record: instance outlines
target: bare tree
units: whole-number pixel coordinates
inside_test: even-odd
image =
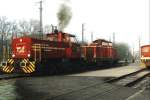
[[[52,25],[45,25],[44,28],[44,33],[51,33],[52,31]]]
[[[9,32],[10,34],[11,28],[11,24],[8,20],[7,22],[7,18],[3,16],[1,17],[0,18],[0,33],[2,37],[4,37],[8,36]]]
[[[7,58],[7,54],[8,48],[7,49],[8,46],[7,41],[8,43],[8,39],[7,39],[10,33],[11,29],[11,24],[7,19],[5,16],[1,16],[3,17],[0,17],[0,28],[1,42],[1,53],[2,51],[1,55],[3,55],[0,57],[4,59]]]
[[[11,35],[12,39],[15,38],[17,38],[18,33],[20,33],[19,30],[18,23],[15,21],[14,20],[11,24]]]
[[[30,21],[26,21],[24,20],[19,22],[19,28],[20,32],[24,35],[27,35],[28,32],[29,35],[34,34],[39,32],[39,21],[31,19]]]
[[[40,29],[40,24],[38,23],[41,23],[37,20],[35,20],[31,19],[29,23],[30,23],[31,31],[30,32],[34,34],[39,33]]]
[[[27,32],[28,34],[31,29],[29,22],[28,22],[24,20],[23,21],[19,21],[19,29],[22,34],[23,35],[27,35]]]

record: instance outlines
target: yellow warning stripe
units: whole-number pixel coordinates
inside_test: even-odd
[[[8,61],[9,63],[13,61],[12,59],[8,59]]]
[[[14,62],[14,60],[12,59],[7,59],[7,63],[11,64],[10,66],[6,65],[7,66],[2,66],[2,71],[7,73],[11,73],[14,69],[14,67],[12,65]]]
[[[9,67],[6,68],[8,69],[4,70],[8,73],[9,71]]]
[[[22,70],[26,73],[31,73],[35,71],[35,62],[31,62],[27,59],[23,59],[22,62],[27,63],[29,63],[29,66],[23,67]]]
[[[8,72],[9,71],[9,67],[7,67],[5,71]]]
[[[25,68],[22,68],[22,70],[26,73],[28,73]]]
[[[4,70],[6,70],[4,69],[8,66],[5,66],[1,69]]]
[[[11,73],[14,69],[15,68],[11,66],[10,68],[9,66],[9,72]]]
[[[26,68],[28,72],[29,73],[33,72],[27,67]]]
[[[8,67],[5,67],[2,69],[5,73],[5,69]]]
[[[31,67],[27,67],[27,68],[29,72],[29,73],[34,72],[29,68]]]
[[[28,73],[29,73],[28,69],[25,67],[24,68],[25,72]]]
[[[29,61],[26,59],[23,60],[27,63]]]
[[[24,67],[27,69],[28,73],[30,73],[30,69],[29,71],[28,67]]]
[[[30,62],[30,65],[34,68],[35,68],[35,64],[34,66],[33,62]]]
[[[26,70],[26,73],[29,73],[29,70],[27,68],[23,68]]]
[[[13,71],[14,69],[14,67],[10,66],[6,66],[2,69],[3,71],[8,73],[9,71],[9,73]]]
[[[14,69],[14,68],[13,66],[12,69],[10,71],[11,73]]]
[[[27,67],[33,72],[35,69],[30,65]]]
[[[5,71],[9,68],[7,66],[2,69]]]
[[[13,64],[14,60],[12,59],[8,59],[7,62],[11,64]]]
[[[13,60],[9,63],[12,64],[13,64],[14,61]]]
[[[8,62],[10,63],[12,60],[13,59],[9,59]]]
[[[9,68],[5,71],[9,73],[10,71],[10,67],[7,67]]]
[[[9,74],[11,69],[10,70],[10,67],[7,71]]]
[[[33,68],[33,66],[29,65],[30,66],[32,67],[30,68],[34,69],[32,70],[35,71],[35,65]]]
[[[24,68],[26,71],[26,73],[30,73],[30,72],[27,67],[24,67]]]
[[[31,66],[30,67],[33,71],[31,72],[35,71],[35,68]]]
[[[6,60],[9,62],[10,60],[11,59]]]

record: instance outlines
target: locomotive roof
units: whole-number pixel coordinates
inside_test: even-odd
[[[104,39],[98,39],[92,42],[95,43],[102,42],[113,43]]]
[[[149,43],[148,45],[144,45],[140,47],[150,47]]]
[[[67,33],[61,32],[59,33],[62,33],[64,35],[68,35],[70,37],[75,37],[75,35]],[[54,35],[58,33],[50,33],[48,34],[47,35],[47,36]]]

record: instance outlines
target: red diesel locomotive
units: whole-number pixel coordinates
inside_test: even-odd
[[[144,67],[149,68],[150,68],[150,45],[145,45],[141,47],[141,61],[144,65]]]
[[[60,32],[59,33],[56,29],[55,32],[51,33],[46,35],[46,37],[42,39],[38,39],[29,37],[26,36],[14,39],[13,38],[12,45],[12,57],[7,60],[7,61],[2,63],[2,65],[1,69],[3,72],[10,73],[15,72],[21,69],[24,73],[31,73],[36,72],[36,69],[41,66],[37,66],[44,63],[51,63],[55,62],[57,63],[65,61],[69,61],[69,62],[73,61],[77,61],[89,63],[96,63],[100,64],[104,62],[107,63],[111,63],[117,60],[117,55],[115,50],[112,46],[112,43],[108,41],[101,39],[96,40],[92,43],[88,45],[82,45],[82,46],[78,43],[77,42],[75,36],[71,34]]]
[[[87,46],[82,46],[84,58],[88,61],[93,62],[93,61],[99,64],[99,65],[105,63],[112,63],[117,61],[117,56],[116,49],[113,48],[112,43],[112,42],[107,41],[103,39],[98,39],[92,42],[92,43]]]

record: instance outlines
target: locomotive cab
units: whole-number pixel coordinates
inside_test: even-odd
[[[62,42],[67,42],[76,43],[77,42],[75,36],[75,35],[70,34],[56,31],[53,33],[47,34],[47,40],[51,41]]]

